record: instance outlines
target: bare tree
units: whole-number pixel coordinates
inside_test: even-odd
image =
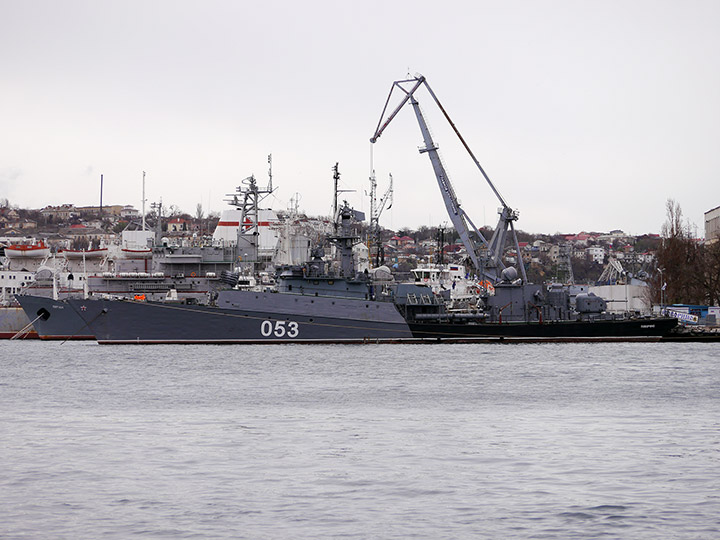
[[[705,251],[700,243],[692,236],[692,228],[689,222],[683,221],[682,212],[679,203],[669,198],[666,204],[666,221],[662,227],[662,242],[657,253],[657,258],[659,271],[652,283],[654,301],[659,302],[662,289],[666,304],[680,303],[701,304],[707,302],[710,292],[707,277],[707,260]]]

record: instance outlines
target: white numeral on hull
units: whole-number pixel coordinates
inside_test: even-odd
[[[284,337],[293,338],[297,337],[299,334],[299,326],[297,322],[293,321],[274,321],[266,320],[261,323],[260,331],[262,336],[267,337],[274,336],[280,338]]]

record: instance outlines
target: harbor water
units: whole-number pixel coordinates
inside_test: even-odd
[[[249,539],[328,538],[545,538],[720,539],[720,349],[717,344],[689,343],[502,344],[432,345],[100,346],[92,342],[0,341],[0,539],[245,538]]]

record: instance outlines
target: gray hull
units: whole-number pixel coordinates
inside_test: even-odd
[[[22,308],[10,306],[0,306],[0,339],[23,338],[21,339],[37,338],[38,336]]]
[[[348,298],[316,297],[265,292],[232,291],[221,295],[218,307],[152,302],[100,300],[69,300],[68,303],[85,322],[100,343],[291,343],[392,342],[412,339],[412,334],[405,320],[392,303]]]
[[[33,326],[39,337],[46,340],[85,339],[94,339],[94,336],[84,320],[64,301],[57,301],[49,298],[27,295],[17,295],[16,297],[30,321],[34,321]]]

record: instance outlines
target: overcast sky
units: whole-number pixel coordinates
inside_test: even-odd
[[[508,204],[520,212],[519,229],[539,233],[622,230],[635,234],[661,231],[667,198],[674,198],[703,235],[703,212],[720,205],[720,3],[716,1],[382,1],[100,1],[0,1],[0,196],[24,208],[58,204],[97,205],[101,173],[104,177],[104,204],[142,204],[142,171],[146,171],[146,198],[194,213],[198,203],[216,212],[227,207],[222,198],[253,173],[263,184],[267,178],[267,155],[273,153],[274,208],[285,209],[296,192],[301,195],[300,208],[314,215],[330,213],[332,194],[332,166],[338,161],[348,202],[367,211],[371,155],[370,142],[392,82],[422,72]],[[381,224],[389,228],[432,226],[448,221],[429,159],[416,151],[423,141],[411,108],[401,111],[371,152],[381,194],[393,173],[395,204],[382,215]],[[419,96],[460,200],[476,224],[495,224],[498,202],[426,93]]]

